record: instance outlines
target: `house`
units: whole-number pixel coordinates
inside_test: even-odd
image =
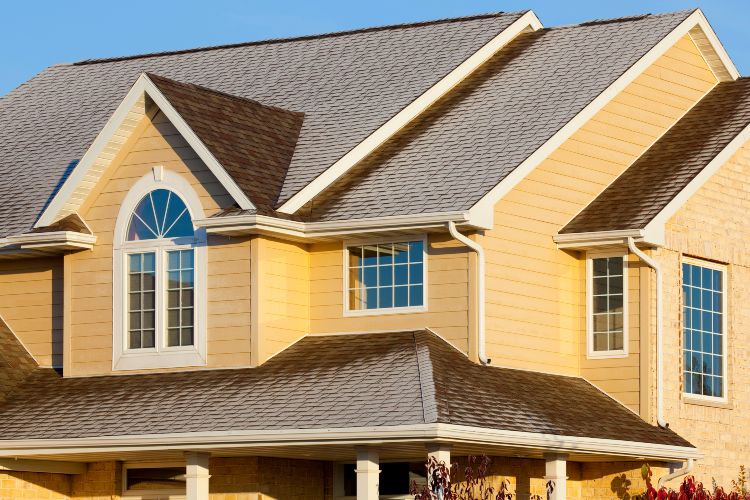
[[[749,342],[748,180],[750,176],[750,79],[741,77],[700,10],[544,27],[533,12],[503,13],[52,66],[0,99],[0,482],[0,499],[405,499],[412,479],[423,484],[428,455],[447,463],[482,453],[492,457],[491,477],[509,479],[520,498],[542,493],[551,480],[554,499],[619,499],[641,491],[640,466],[648,461],[659,480],[672,484],[687,473],[726,485],[750,456]]]

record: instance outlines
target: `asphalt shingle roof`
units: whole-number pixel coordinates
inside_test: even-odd
[[[50,369],[39,369],[0,405],[0,439],[52,439],[123,435],[242,430],[317,429],[432,423],[437,422],[515,431],[642,442],[691,447],[689,443],[670,430],[652,426],[583,379],[518,370],[482,366],[472,362],[429,330],[396,333],[313,336],[305,338],[257,368],[82,378],[62,378]]]
[[[690,14],[686,11],[661,15],[648,15],[541,30],[521,35],[451,93],[349,175],[307,207],[311,220],[323,221],[461,210],[470,208],[602,92]]]
[[[559,232],[564,233],[574,233],[644,228],[663,209],[734,139],[750,124],[750,78],[742,78],[736,81],[720,83],[617,179]]]
[[[297,145],[280,193],[280,201],[289,197],[520,17],[524,13],[503,13],[363,30],[353,32],[251,43],[218,48],[53,66],[0,99],[0,200],[0,237],[29,230],[67,174],[84,153],[141,73],[147,72],[305,114]]]

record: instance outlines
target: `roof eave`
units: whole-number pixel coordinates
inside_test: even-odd
[[[260,234],[267,233],[295,239],[309,241],[333,239],[362,235],[431,230],[446,227],[447,222],[454,222],[460,225],[481,228],[470,216],[468,212],[457,211],[425,214],[394,216],[321,222],[301,222],[254,214],[206,218],[194,221],[196,226],[205,228],[207,232],[227,235]]]
[[[559,249],[584,251],[591,250],[598,250],[610,248],[627,246],[628,238],[633,238],[637,244],[654,247],[659,247],[664,245],[663,231],[656,231],[652,229],[627,229],[623,230],[597,231],[590,232],[568,233],[559,233],[553,236],[553,240]]]
[[[16,247],[22,250],[29,250],[64,251],[92,249],[97,240],[96,236],[89,234],[71,231],[53,231],[55,232],[32,233],[26,233],[18,235],[10,236],[4,239],[0,239],[0,248],[5,247]]]
[[[391,426],[309,429],[260,430],[111,436],[86,438],[7,440],[0,441],[0,457],[125,452],[137,452],[171,450],[229,449],[233,448],[342,445],[364,445],[368,444],[446,442],[507,447],[532,453],[555,452],[610,459],[614,457],[637,460],[681,460],[702,458],[700,451],[694,447],[596,438],[513,431],[442,423],[429,423]]]

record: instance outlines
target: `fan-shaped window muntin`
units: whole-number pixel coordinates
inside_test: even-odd
[[[195,231],[189,210],[180,196],[168,189],[154,189],[141,198],[130,216],[124,244],[126,275],[126,287],[125,350],[135,351],[190,348],[195,345],[195,242]]]
[[[138,241],[160,239],[167,239],[194,236],[194,229],[188,208],[179,196],[167,189],[156,189],[144,196],[133,211],[128,228],[126,241]]]

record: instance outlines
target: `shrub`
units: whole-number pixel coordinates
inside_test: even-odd
[[[488,481],[487,476],[491,462],[490,458],[486,456],[478,457],[470,456],[463,470],[462,481],[452,485],[450,478],[458,472],[459,466],[457,462],[450,466],[430,456],[426,464],[428,484],[420,488],[414,481],[411,486],[410,494],[414,495],[414,500],[513,500],[516,496],[511,491],[511,486],[509,480],[503,480],[497,490]],[[554,488],[554,481],[549,481],[546,486],[548,499]],[[532,495],[529,500],[543,500],[539,495]]]
[[[649,500],[750,500],[750,492],[748,492],[746,485],[746,474],[744,466],[740,466],[740,472],[737,480],[732,480],[732,488],[730,492],[726,492],[723,488],[714,483],[711,489],[706,488],[701,482],[696,481],[693,476],[686,476],[677,490],[669,489],[663,487],[656,489],[651,482],[653,473],[647,464],[642,467],[642,476],[646,483],[646,492],[640,497]]]

